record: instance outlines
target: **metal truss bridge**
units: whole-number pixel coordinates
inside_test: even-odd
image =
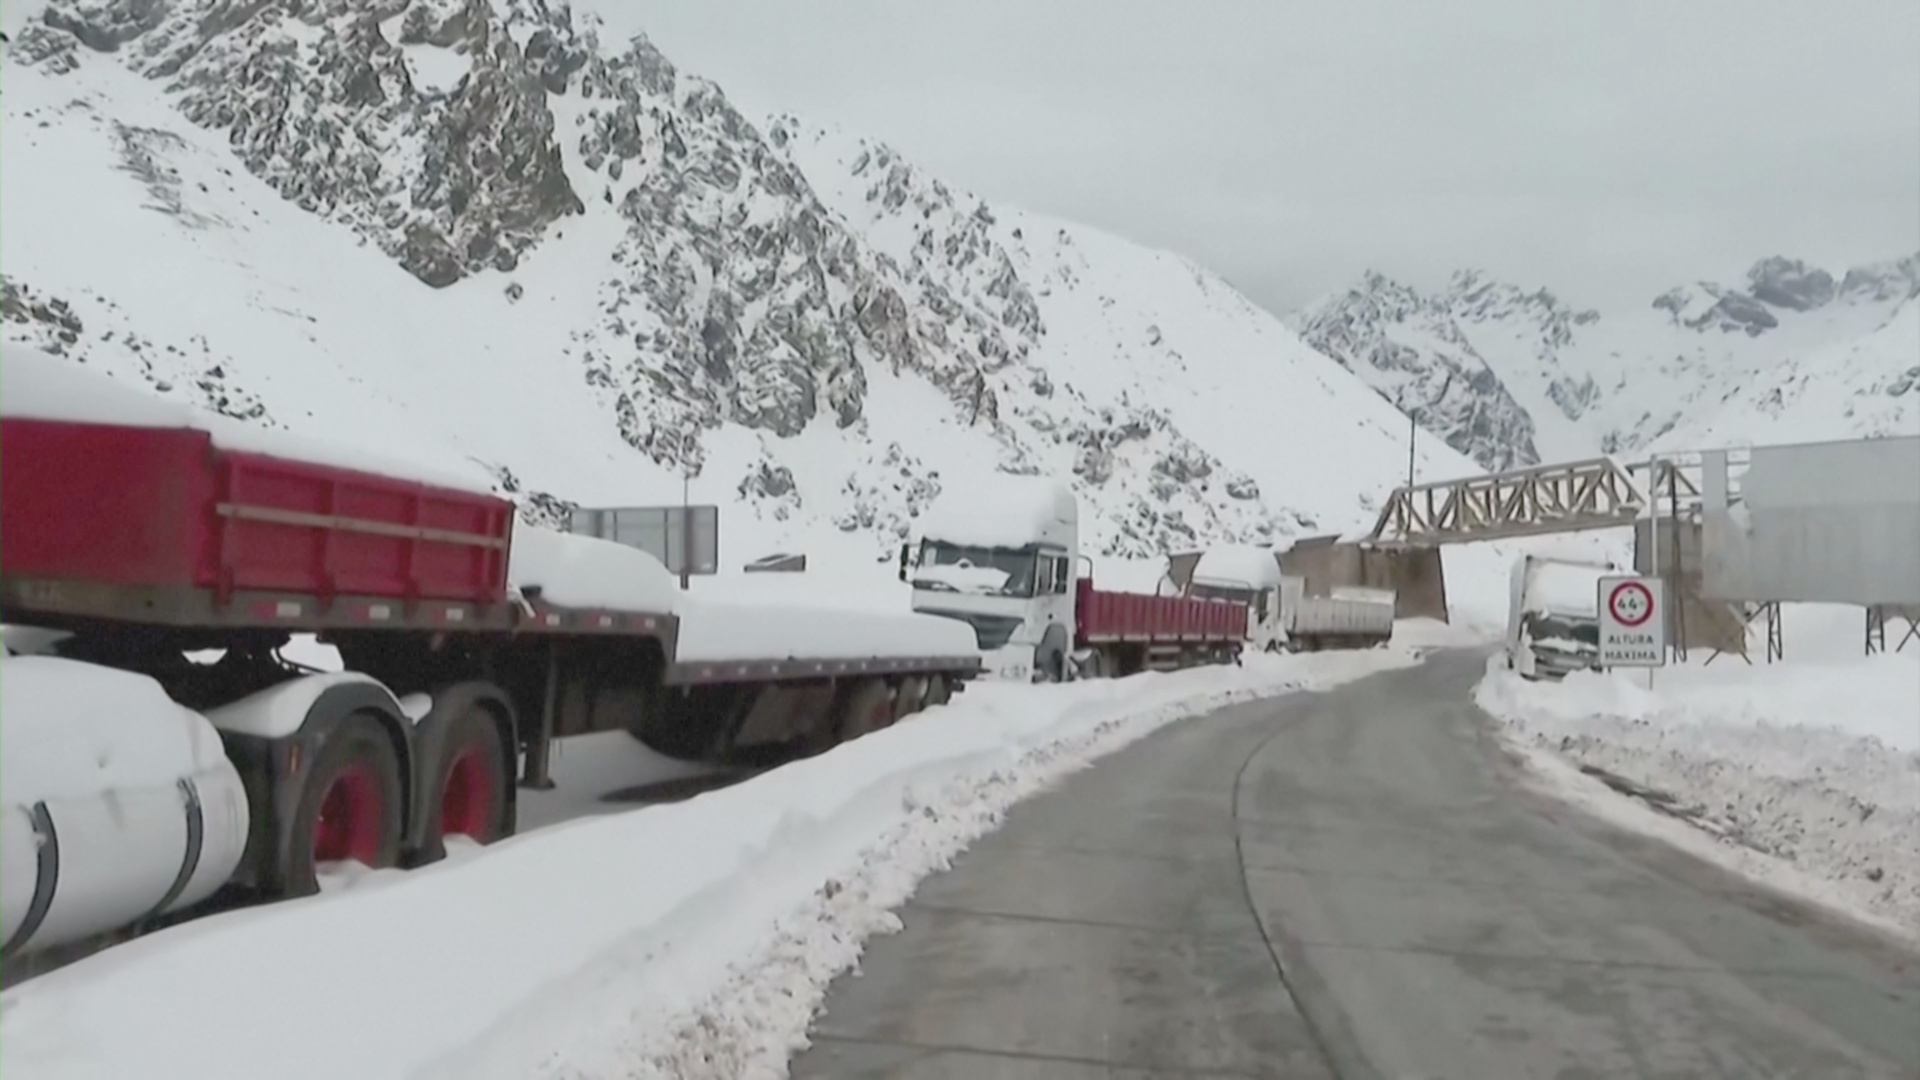
[[[1422,546],[1463,543],[1631,526],[1640,518],[1691,512],[1701,501],[1699,454],[1680,454],[1627,466],[1605,457],[1553,465],[1541,465],[1494,474],[1402,486],[1391,492],[1367,540],[1380,546]],[[1737,451],[1730,455],[1731,497],[1738,500],[1738,480],[1747,455]]]

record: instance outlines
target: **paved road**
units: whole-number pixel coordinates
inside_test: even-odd
[[[1376,677],[1333,692],[1228,709],[1163,731],[1018,808],[948,872],[928,880],[903,912],[904,932],[869,943],[861,974],[836,981],[807,1051],[792,1062],[795,1077],[1046,1078],[1185,1076],[1599,1080],[1616,1077],[1920,1077],[1920,958],[1881,939],[1823,918],[1677,853],[1515,789],[1512,769],[1467,701],[1481,658],[1442,653],[1420,668]]]

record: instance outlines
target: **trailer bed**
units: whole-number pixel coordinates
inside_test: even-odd
[[[1110,643],[1171,644],[1222,644],[1241,641],[1246,635],[1248,607],[1241,602],[1103,591],[1095,588],[1091,578],[1080,578],[1078,582],[1076,640],[1080,646]]]
[[[151,428],[10,417],[0,422],[0,455],[7,465],[0,506],[7,602],[22,610],[173,625],[265,626],[410,625],[506,625],[508,555],[515,507],[503,499],[329,466],[219,448],[207,432],[190,428]]]

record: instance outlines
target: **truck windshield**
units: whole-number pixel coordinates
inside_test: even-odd
[[[1254,618],[1263,622],[1268,618],[1268,593],[1264,590],[1255,591],[1251,586],[1236,586],[1218,582],[1206,583],[1195,581],[1190,585],[1189,592],[1195,598],[1227,601],[1247,604],[1252,609]]]
[[[1598,620],[1572,619],[1541,614],[1529,615],[1526,623],[1529,639],[1536,642],[1554,640],[1598,648]]]
[[[991,595],[1030,597],[1034,594],[1037,554],[1033,549],[1022,550],[963,546],[928,540],[922,544],[919,566],[914,575],[913,587],[928,589]]]

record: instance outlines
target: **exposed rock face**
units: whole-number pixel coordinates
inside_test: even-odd
[[[1315,515],[1268,504],[1260,482],[1223,462],[1147,395],[1092,392],[1049,366],[1043,354],[1062,345],[1045,312],[1048,297],[1084,296],[1092,268],[1065,227],[1044,238],[1059,258],[1035,256],[1041,238],[874,143],[835,175],[831,206],[790,151],[804,131],[793,118],[750,123],[714,85],[680,71],[643,36],[609,48],[596,19],[544,0],[51,0],[39,21],[8,45],[10,57],[53,77],[93,63],[121,65],[144,76],[193,124],[221,135],[242,167],[298,208],[355,233],[433,289],[483,288],[539,319],[531,283],[559,259],[595,306],[590,324],[570,327],[564,351],[625,442],[674,474],[703,473],[716,431],[746,429],[767,454],[725,481],[744,503],[777,521],[808,514],[892,543],[941,489],[941,473],[913,442],[875,436],[874,383],[904,378],[932,386],[949,417],[990,442],[992,465],[1008,472],[1070,472],[1113,530],[1098,541],[1107,553],[1150,555],[1193,543],[1282,537]],[[168,164],[180,136],[131,126],[119,133],[124,168],[145,184],[156,208],[192,228],[215,227],[207,199],[184,197]],[[865,444],[867,457],[829,504],[781,461],[780,443],[825,427]],[[169,393],[188,375],[207,402],[233,415],[268,417],[226,380],[227,357],[155,366],[149,381]],[[1174,323],[1125,334],[1114,359],[1181,370],[1187,362]],[[567,503],[530,489],[504,464],[488,468],[542,520],[564,520]],[[1222,283],[1194,267],[1185,272],[1233,318],[1258,314]],[[9,315],[36,309],[9,294]]]
[[[1654,301],[1654,307],[1668,312],[1674,323],[1696,331],[1716,330],[1724,332],[1739,332],[1755,337],[1779,325],[1778,319],[1765,303],[1754,296],[1708,283],[1701,283],[1693,289],[1677,288],[1663,294]],[[1698,302],[1703,294],[1705,303]]]
[[[1920,253],[1900,259],[1848,269],[1842,280],[1838,290],[1841,297],[1850,302],[1896,301],[1920,296]]]
[[[441,288],[484,267],[510,270],[552,223],[583,209],[563,168],[538,61],[527,56],[488,1],[329,0],[291,5],[215,0],[169,3],[158,0],[79,0],[50,4],[36,33],[37,49],[59,55],[78,47],[119,52],[125,63],[174,91],[179,108],[196,123],[224,130],[245,166],[304,209],[350,224],[428,284]],[[448,87],[419,85],[404,50],[410,47],[443,50],[466,71]]]
[[[1492,471],[1539,463],[1532,418],[1513,398],[1460,328],[1447,297],[1426,298],[1378,273],[1368,273],[1359,286],[1304,313],[1298,325],[1302,336],[1314,347],[1341,362],[1428,431]],[[1461,282],[1469,297],[1464,306],[1470,317],[1486,319],[1490,300],[1475,278]],[[1428,346],[1424,351],[1395,339],[1396,329],[1412,330]]]
[[[1709,415],[1774,380],[1802,378],[1801,359],[1875,329],[1920,292],[1920,255],[1850,270],[1841,278],[1794,258],[1768,257],[1751,265],[1743,290],[1701,281],[1669,289],[1651,301],[1652,319],[1631,311],[1610,316],[1569,306],[1547,292],[1497,282],[1478,270],[1456,273],[1444,293],[1426,296],[1372,273],[1353,289],[1295,316],[1310,341],[1347,364],[1428,429],[1492,469],[1535,459],[1538,441],[1521,441],[1521,432],[1552,432],[1555,458],[1636,452],[1705,422]],[[1854,395],[1898,387],[1901,379],[1862,359],[1846,361]],[[1881,431],[1886,423],[1875,410],[1860,407],[1862,431]]]
[[[1808,267],[1803,261],[1776,256],[1758,261],[1749,271],[1748,278],[1753,298],[1760,303],[1796,311],[1807,311],[1824,305],[1833,299],[1836,293],[1836,283],[1828,271]]]

